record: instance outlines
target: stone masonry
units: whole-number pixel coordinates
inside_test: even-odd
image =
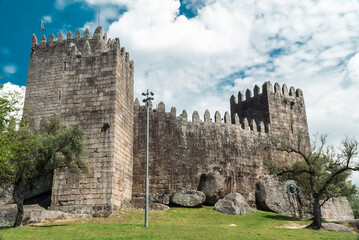
[[[112,40],[103,35],[101,27],[98,27],[93,36],[86,29],[83,38],[78,30],[75,34],[75,39],[69,31],[65,40],[61,32],[56,42],[54,35],[50,35],[49,41],[43,36],[39,44],[33,34],[30,62],[27,83],[26,99],[27,115],[33,119],[33,128],[38,128],[40,122],[43,117],[58,115],[67,124],[80,123],[85,130],[87,145],[87,162],[91,169],[89,173],[72,174],[65,170],[55,172],[53,177],[51,203],[53,208],[70,211],[78,210],[83,211],[110,212],[120,207],[123,200],[131,198],[132,192],[133,138],[133,104],[134,62],[129,60],[129,55],[120,45],[119,39]]]
[[[176,110],[173,106],[170,112],[166,112],[164,103],[159,103],[157,109],[150,109],[150,154],[149,163],[151,200],[163,203],[175,192],[184,189],[198,189],[202,175],[217,169],[224,173],[227,193],[237,192],[242,194],[251,206],[255,208],[255,186],[261,177],[268,173],[265,167],[265,162],[274,161],[281,164],[289,164],[299,159],[298,155],[279,151],[272,147],[269,137],[269,131],[276,132],[278,136],[293,137],[289,125],[280,126],[274,123],[280,129],[274,129],[270,126],[280,117],[261,117],[261,111],[270,116],[277,114],[277,112],[271,113],[273,100],[278,101],[277,105],[283,116],[292,115],[294,119],[298,118],[303,119],[303,123],[298,123],[298,128],[307,129],[306,116],[295,116],[301,114],[305,114],[303,96],[291,96],[286,92],[274,92],[269,81],[262,86],[262,93],[255,87],[256,96],[240,102],[232,112],[231,117],[227,111],[224,115],[224,122],[218,110],[215,114],[213,123],[209,111],[205,112],[203,122],[196,111],[192,114],[192,121],[188,121],[187,113],[185,109],[180,116],[176,116]],[[143,197],[145,185],[145,171],[146,107],[140,105],[136,98],[134,109],[134,158],[133,197]],[[291,109],[289,104],[282,100],[286,95],[290,101],[300,102],[295,107],[301,110]],[[241,113],[242,108],[246,108],[248,115]],[[236,105],[233,95],[230,102]],[[250,114],[252,106],[254,114]],[[297,92],[302,93],[298,88]],[[309,142],[309,138],[305,141]]]
[[[99,26],[92,37],[87,29],[82,37],[78,30],[75,34],[75,39],[69,31],[65,40],[61,32],[56,42],[54,35],[50,35],[49,41],[43,36],[39,44],[33,35],[26,94],[27,115],[33,119],[33,128],[37,129],[42,118],[56,114],[67,124],[79,123],[84,127],[87,143],[87,154],[86,159],[91,169],[89,173],[72,174],[64,169],[53,174],[51,208],[67,211],[90,212],[111,212],[120,207],[123,202],[132,198],[140,198],[144,196],[145,183],[146,135],[146,107],[140,105],[137,98],[133,104],[134,65],[125,49],[120,47],[119,39],[110,40]],[[301,90],[275,84],[274,89],[270,82],[265,82],[261,89],[255,85],[253,97],[250,90],[246,90],[246,100],[240,92],[237,99],[231,96],[231,115],[227,111],[223,116],[217,111],[212,120],[209,111],[205,112],[203,120],[194,112],[190,121],[185,110],[178,116],[174,107],[167,113],[163,102],[159,103],[157,109],[150,108],[150,201],[167,204],[174,193],[183,190],[199,190],[202,176],[217,170],[225,180],[222,187],[226,193],[239,192],[246,198],[250,206],[255,207],[255,184],[268,173],[264,165],[271,160],[280,164],[289,164],[300,159],[297,155],[279,151],[272,147],[270,135],[285,141],[293,142],[299,135],[307,148],[310,144],[303,95]]]

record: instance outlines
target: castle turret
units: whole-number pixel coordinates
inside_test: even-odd
[[[293,143],[299,139],[301,139],[304,148],[309,149],[310,143],[306,113],[303,94],[301,90],[293,88],[292,86],[288,92],[288,87],[284,84],[281,89],[279,84],[275,82],[274,89],[270,82],[265,82],[262,87],[262,92],[260,92],[260,88],[256,85],[254,88],[254,96],[251,95],[251,90],[247,89],[246,94],[246,99],[243,100],[241,91],[238,94],[238,101],[233,95],[230,99],[231,113],[232,123],[235,119],[236,113],[241,120],[245,118],[250,119],[254,119],[262,124],[258,127],[268,126],[270,123],[270,134],[280,141],[292,142]],[[269,131],[267,128],[265,132]]]
[[[87,153],[86,160],[91,169],[89,173],[72,174],[64,170],[54,172],[51,202],[52,207],[64,210],[96,211],[110,212],[120,207],[123,200],[131,198],[132,191],[133,131],[133,92],[134,76],[133,61],[130,61],[129,54],[120,48],[119,41],[114,44],[106,41],[107,37],[102,35],[102,28],[98,26],[92,38],[87,28],[82,39],[80,31],[76,31],[74,39],[70,30],[65,37],[60,33],[56,42],[54,35],[50,35],[48,43],[43,35],[40,45],[35,35],[32,36],[32,48],[28,73],[26,97],[27,109],[26,114],[34,120],[33,128],[38,128],[42,117],[57,115],[67,124],[79,123],[84,127],[87,143]]]

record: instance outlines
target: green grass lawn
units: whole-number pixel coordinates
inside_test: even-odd
[[[278,227],[287,224],[294,224],[305,225],[309,223],[308,221],[302,221],[273,213],[258,211],[256,213],[240,216],[226,215],[213,210],[213,207],[204,207],[202,208],[172,208],[167,211],[150,211],[149,216],[149,228],[144,228],[144,211],[132,209],[127,211],[122,210],[105,219],[97,218],[82,219],[50,222],[46,224],[21,227],[15,229],[11,228],[0,229],[0,240],[7,240],[9,239],[24,240],[72,239],[217,239],[288,239],[292,240],[297,239],[304,239],[308,240],[317,239],[331,239],[335,240],[348,239],[359,239],[357,234],[322,231],[317,231],[305,229],[287,229]],[[227,226],[234,223],[237,226]]]

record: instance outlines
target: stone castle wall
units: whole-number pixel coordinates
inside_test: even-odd
[[[25,113],[34,120],[34,128],[38,128],[41,118],[57,114],[67,124],[79,123],[84,127],[87,146],[87,156],[86,160],[90,167],[90,173],[71,174],[65,170],[61,170],[54,173],[52,188],[52,207],[67,210],[73,210],[78,208],[82,211],[111,211],[119,207],[124,199],[131,199],[132,191],[133,114],[133,61],[129,61],[129,55],[120,45],[119,40],[107,40],[106,33],[103,37],[102,28],[98,27],[92,37],[87,29],[83,38],[78,30],[73,38],[70,31],[67,35],[67,40],[63,39],[62,33],[58,36],[58,40],[51,34],[49,43],[43,35],[39,45],[35,36],[33,36],[26,94],[26,105],[29,110]]]
[[[152,200],[167,203],[169,196],[178,190],[187,189],[198,189],[201,176],[218,168],[226,176],[227,193],[239,192],[246,198],[251,206],[255,206],[255,186],[261,177],[267,174],[264,166],[266,161],[272,161],[275,154],[277,162],[290,163],[297,159],[296,154],[279,153],[272,149],[269,134],[265,132],[265,128],[263,122],[258,122],[258,126],[251,129],[246,118],[240,123],[237,115],[232,123],[229,114],[225,114],[223,123],[219,113],[216,112],[213,123],[207,110],[204,116],[204,121],[200,120],[197,112],[192,113],[192,121],[187,121],[187,114],[184,110],[180,116],[176,116],[176,109],[172,107],[170,112],[165,112],[165,105],[161,102],[156,109],[150,109],[150,140],[149,169],[150,195]],[[145,191],[146,136],[146,106],[140,106],[136,99],[134,109],[134,158],[133,197],[142,197]]]
[[[72,174],[63,169],[55,172],[53,178],[51,204],[53,208],[69,211],[105,211],[110,212],[119,207],[124,200],[144,195],[145,182],[146,138],[146,108],[140,105],[137,99],[133,105],[133,62],[129,58],[129,54],[121,47],[118,39],[108,40],[99,26],[91,38],[89,31],[85,31],[84,38],[78,30],[74,39],[70,31],[65,41],[61,33],[56,41],[52,33],[49,42],[43,36],[39,45],[34,34],[32,45],[26,94],[27,114],[34,120],[33,127],[38,128],[42,117],[57,115],[67,124],[79,123],[84,127],[87,144],[87,161],[91,169],[89,173]],[[238,103],[234,96],[231,97],[231,114],[225,113],[223,122],[219,111],[215,113],[213,122],[208,111],[205,111],[203,122],[195,111],[192,116],[192,121],[188,121],[186,111],[177,117],[175,107],[166,113],[163,102],[150,112],[150,191],[152,200],[168,204],[168,197],[178,190],[199,188],[201,176],[217,169],[224,174],[227,193],[239,192],[246,198],[251,206],[255,206],[255,186],[262,176],[267,174],[265,165],[271,161],[281,164],[289,164],[299,159],[298,155],[277,151],[271,144],[272,137],[291,142],[302,132],[306,134],[304,138],[309,144],[308,130],[302,91],[291,88],[289,92],[285,84],[281,92],[279,85],[275,84],[273,89],[269,81],[263,85],[262,92],[256,85],[253,97],[249,89],[246,93],[246,100],[242,100],[242,93],[238,94]]]

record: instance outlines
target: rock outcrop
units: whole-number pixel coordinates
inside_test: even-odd
[[[223,213],[235,215],[241,215],[255,212],[247,203],[246,199],[240,194],[238,193],[232,193],[227,195],[222,199],[218,200],[216,204],[215,205],[215,210],[216,210]]]
[[[311,200],[302,193],[300,189],[293,180],[280,181],[277,176],[268,176],[256,184],[256,205],[258,210],[270,211],[289,216],[312,218],[312,207]],[[350,220],[354,219],[353,213],[348,201],[345,197],[338,197],[340,198],[329,199],[322,207],[322,218],[327,221],[337,221]]]
[[[300,190],[296,185],[295,181],[291,180],[284,181],[280,181],[278,177],[274,176],[268,176],[256,184],[256,207],[260,210],[269,211],[289,216],[300,217],[311,217],[311,210],[310,203],[300,191]]]
[[[203,192],[194,190],[184,190],[177,192],[173,195],[171,199],[171,203],[182,206],[187,207],[196,207],[200,206],[204,203],[206,199],[206,195]]]
[[[46,209],[38,205],[24,205],[24,214],[22,224],[25,225],[33,223],[40,223],[46,220],[63,219],[75,218],[86,217],[91,216],[87,214],[73,214],[65,213],[61,211],[46,210]],[[8,204],[10,205],[0,206],[0,227],[8,227],[13,226],[16,218],[17,212],[17,208],[16,204]]]
[[[330,231],[347,232],[352,232],[349,228],[343,225],[334,223],[323,223],[322,225],[325,230]]]
[[[354,215],[351,207],[346,197],[339,197],[337,198],[331,199],[326,202],[325,203],[321,208],[322,212],[322,218],[326,220],[327,221],[339,221],[350,220],[354,220]]]
[[[224,197],[232,191],[230,182],[231,178],[227,177],[225,171],[219,168],[214,168],[211,172],[204,174],[201,175],[200,181],[199,185],[198,190],[204,192],[206,195],[206,204],[210,205],[214,205],[218,200]]]
[[[17,208],[15,204],[11,204],[9,205],[1,206],[0,209],[0,227],[8,227],[13,226],[13,225],[15,221],[17,212]]]

